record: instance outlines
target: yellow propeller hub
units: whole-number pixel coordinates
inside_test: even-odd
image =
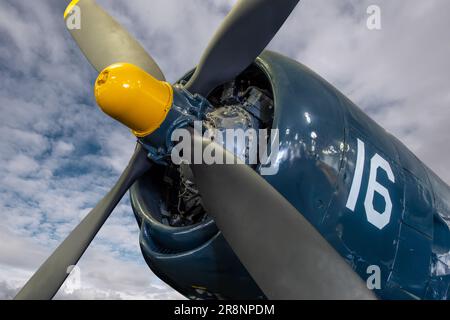
[[[165,119],[173,103],[173,88],[169,83],[157,80],[140,68],[132,64],[126,63],[116,63],[103,70],[98,77],[95,84],[95,95],[97,103],[104,112],[129,128],[138,137],[143,137],[148,135],[158,129]]]

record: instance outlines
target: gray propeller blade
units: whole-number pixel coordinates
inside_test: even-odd
[[[138,144],[134,154],[126,168],[115,185],[110,191],[80,223],[60,245],[35,273],[17,295],[14,299],[23,300],[47,300],[52,298],[57,292],[64,282],[68,275],[68,267],[76,264],[108,217],[126,192],[137,179],[151,167],[151,162],[148,160],[146,150]]]
[[[216,87],[237,76],[250,65],[269,43],[284,23],[297,4],[300,0],[239,0],[220,27],[206,49],[195,72],[186,85],[187,90],[206,96]]]
[[[109,65],[119,62],[126,62],[134,64],[138,66],[154,77],[160,80],[165,80],[164,75],[154,60],[134,38],[118,23],[114,19],[92,0],[80,0],[76,4],[80,10],[81,16],[80,29],[68,27],[70,32],[84,54],[97,71],[100,72]],[[68,14],[65,20],[72,19],[72,15]],[[70,20],[68,26],[71,26]]]
[[[195,164],[191,166],[207,212],[213,217],[217,225],[232,248],[267,297],[271,299],[375,299],[374,295],[362,280],[310,223],[276,190],[258,174],[245,164],[226,165],[222,164]],[[194,136],[193,141],[206,147],[210,142]],[[237,161],[232,154],[216,145],[216,149]]]

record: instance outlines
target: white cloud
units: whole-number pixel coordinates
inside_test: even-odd
[[[447,164],[450,154],[450,149],[446,148],[449,142],[450,96],[448,87],[450,64],[450,42],[448,36],[449,21],[447,15],[450,9],[450,2],[443,0],[417,1],[404,0],[354,1],[324,1],[302,1],[292,17],[272,44],[272,48],[281,50],[314,70],[333,84],[373,117],[376,121],[401,140],[422,160],[442,177],[445,181],[450,182],[450,169]],[[366,7],[374,3],[381,7],[382,31],[371,31],[366,28]]]
[[[0,98],[1,117],[0,122],[0,164],[0,216],[2,223],[0,230],[0,298],[11,298],[60,242],[88,212],[112,185],[126,164],[134,148],[134,140],[128,131],[102,115],[95,105],[92,95],[92,85],[95,74],[65,29],[62,17],[63,1],[30,2],[26,1],[2,1],[0,5],[0,63],[1,77]],[[128,200],[124,199],[79,263],[83,276],[82,287],[71,294],[59,293],[57,298],[182,298],[154,276],[144,262],[138,244],[138,228],[131,211]]]

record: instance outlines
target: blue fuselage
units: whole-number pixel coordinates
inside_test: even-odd
[[[447,299],[450,277],[450,188],[443,182],[398,140],[378,125],[336,89],[309,69],[297,62],[272,52],[264,52],[254,63],[270,80],[275,106],[273,128],[279,130],[280,147],[277,159],[278,174],[263,176],[272,185],[305,216],[382,299]],[[213,223],[177,230],[159,225],[144,210],[157,211],[156,207],[139,208],[139,191],[137,186],[131,191],[133,207],[141,226],[141,245],[144,256],[152,269],[164,280],[188,297],[199,297],[257,298],[263,296],[232,252]],[[158,202],[157,185],[145,191],[151,193],[149,202]],[[182,246],[172,242],[178,237]]]

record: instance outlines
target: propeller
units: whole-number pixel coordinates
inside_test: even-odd
[[[354,271],[293,206],[266,181],[245,164],[229,165],[193,164],[192,168],[205,207],[214,219],[230,245],[256,282],[268,297],[274,299],[324,298],[331,299],[370,299],[375,298]],[[156,63],[130,34],[92,0],[73,0],[66,10],[65,19],[69,19],[76,6],[81,10],[81,29],[69,30],[89,61],[100,74],[96,82],[95,91],[97,101],[104,112],[128,126],[137,137],[145,137],[158,128],[165,119],[173,102],[173,91]],[[217,86],[234,78],[249,66],[269,43],[297,4],[299,0],[240,0],[227,17],[208,46],[194,74],[185,87],[191,92],[206,96]],[[130,186],[151,167],[146,150],[138,143],[135,152],[128,165],[113,188],[82,221],[37,271],[18,294],[15,299],[51,299],[66,279],[68,266],[76,264],[92,240]],[[192,143],[200,143],[204,147],[213,142],[200,140],[194,134]],[[221,147],[215,144],[215,150],[221,150],[225,156],[240,160]]]
[[[193,164],[191,167],[206,210],[212,217],[225,238],[258,285],[269,299],[375,299],[373,294],[362,280],[308,221],[275,189],[251,168],[243,163],[234,155],[216,143],[202,139],[200,135],[192,134],[193,144],[201,145],[205,148],[212,143],[209,148],[227,159],[234,159],[234,165],[212,164]],[[188,159],[193,163],[193,159]]]
[[[239,0],[225,19],[206,49],[196,70],[186,86],[189,91],[200,94],[206,97],[214,88],[236,77],[251,64],[270,42],[294,9],[300,0],[283,0],[279,1],[269,0]]]
[[[135,151],[128,165],[113,188],[107,194],[90,212],[42,265],[14,298],[20,300],[47,300],[52,298],[57,292],[64,282],[68,275],[68,267],[76,264],[106,220],[127,191],[137,179],[150,169],[151,163],[147,157],[147,151],[138,143]]]
[[[74,28],[69,31],[86,57],[95,69],[100,72],[110,65],[119,62],[126,62],[134,64],[144,70],[158,80],[166,80],[161,70],[154,60],[136,40],[117,22],[93,0],[74,0],[69,4],[64,15],[65,20],[71,18],[71,12],[76,5],[79,8],[81,16],[81,21],[79,29]]]

